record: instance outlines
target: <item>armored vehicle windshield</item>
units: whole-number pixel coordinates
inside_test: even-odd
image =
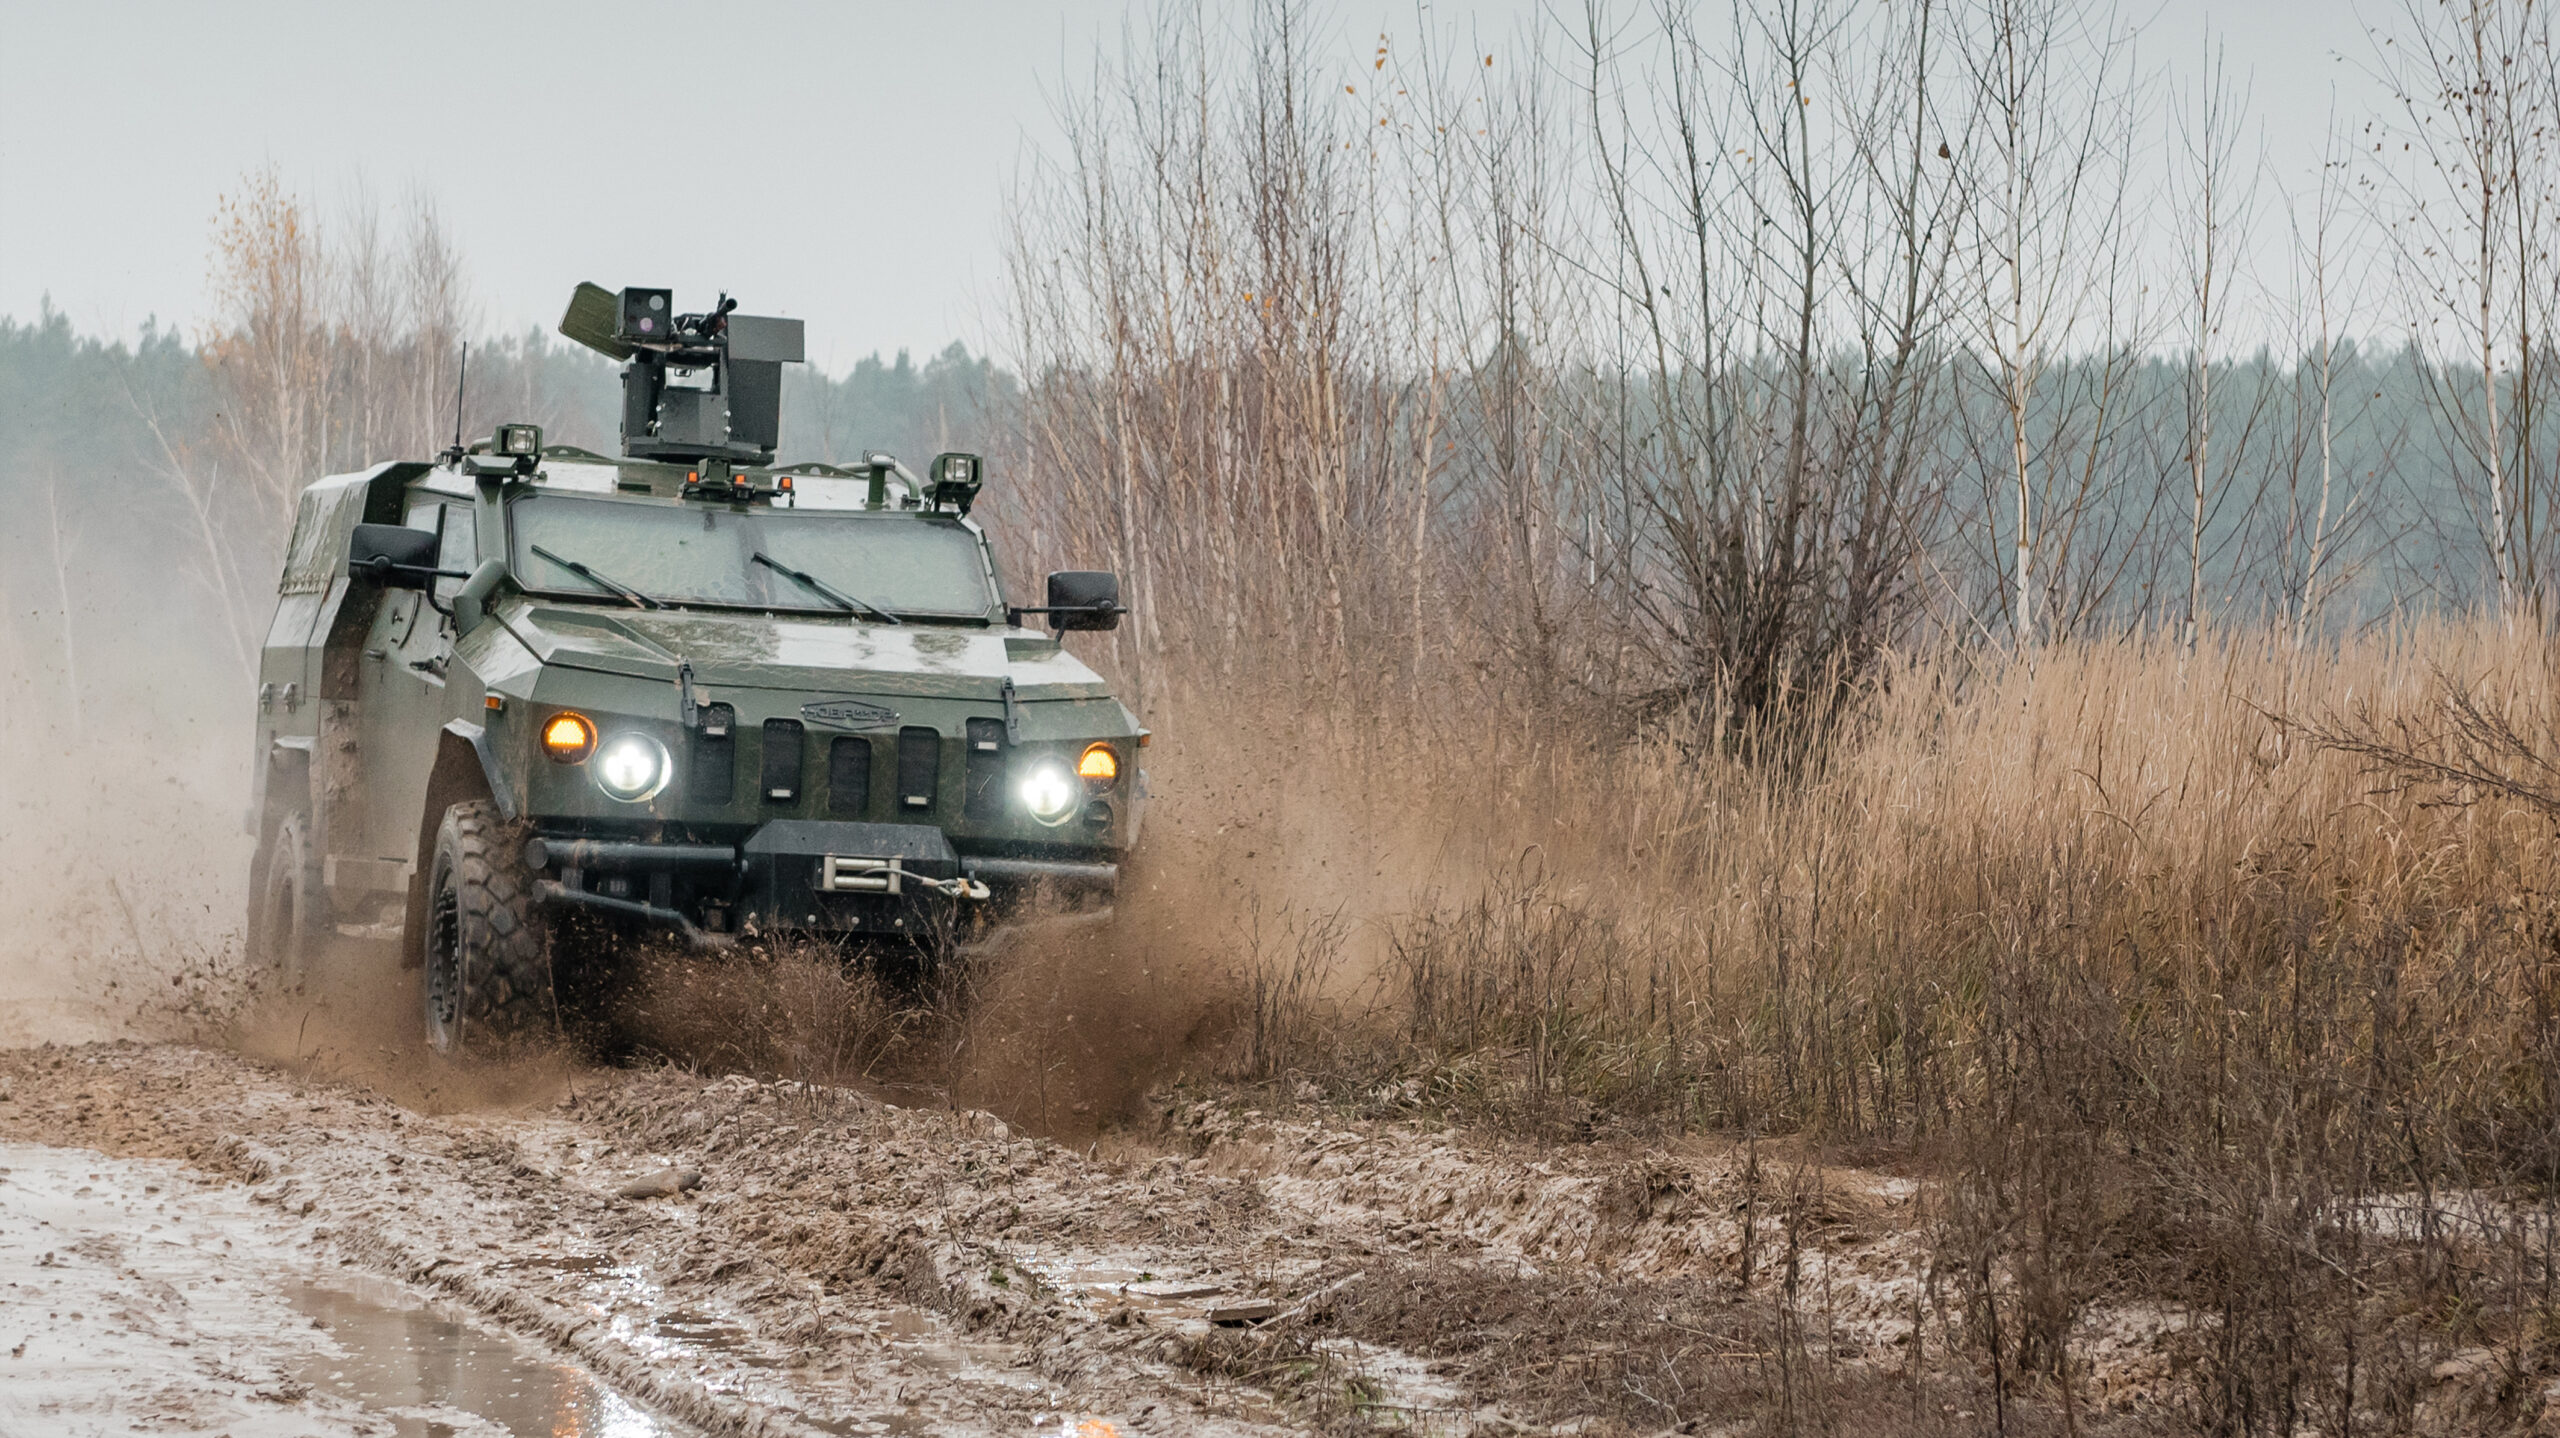
[[[1000,603],[979,536],[957,519],[904,513],[825,513],[692,507],[538,492],[517,498],[509,507],[513,568],[527,588],[566,597],[622,602],[625,590],[651,603],[760,609],[818,610],[990,622]]]

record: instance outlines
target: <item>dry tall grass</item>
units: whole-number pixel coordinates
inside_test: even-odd
[[[2439,717],[2456,691],[2560,757],[2548,651],[2489,625],[2436,624],[2305,652],[2265,635],[2228,635],[2190,656],[2167,637],[2059,646],[2027,670],[1960,655],[1896,663],[1870,698],[1794,733],[1743,732],[1714,714],[1612,740],[1586,715],[1450,703],[1369,728],[1361,742],[1280,747],[1197,738],[1232,721],[1233,698],[1165,725],[1235,776],[1240,754],[1267,754],[1259,804],[1215,796],[1220,863],[1276,881],[1294,910],[1237,926],[1236,1067],[1361,1102],[1565,1135],[1686,1128],[1797,1139],[1932,1175],[1941,1296],[2002,1394],[2064,1379],[2093,1304],[2140,1296],[2195,1312],[2194,1417],[2232,1432],[2338,1426],[2342,1411],[2407,1414],[2427,1369],[2453,1344],[2493,1346],[2518,1380],[2549,1362],[2560,1298],[2552,1261],[2560,943],[2552,813],[2513,793],[2316,742],[2301,724],[2414,747],[2459,742]]]

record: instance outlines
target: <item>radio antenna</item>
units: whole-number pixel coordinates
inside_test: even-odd
[[[458,456],[464,451],[462,441],[464,388],[467,381],[468,345],[467,340],[462,343],[458,371],[453,444],[452,453]]]

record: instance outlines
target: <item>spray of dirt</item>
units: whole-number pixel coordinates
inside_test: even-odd
[[[697,1069],[866,1087],[898,1102],[948,1104],[993,1112],[1017,1128],[1080,1143],[1139,1113],[1148,1092],[1170,1081],[1252,1072],[1277,983],[1349,1008],[1377,978],[1388,935],[1436,887],[1482,872],[1481,836],[1435,819],[1430,784],[1392,795],[1349,793],[1305,738],[1223,719],[1178,733],[1147,751],[1152,799],[1146,833],[1107,923],[1038,916],[986,949],[919,980],[895,960],[849,965],[826,945],[767,945],[716,957],[655,952],[644,958],[621,1024],[641,1054]]]
[[[248,704],[226,689],[217,705],[182,655],[155,667],[152,655],[134,652],[94,658],[77,724],[67,710],[0,734],[0,1002],[0,1045],[196,1033],[234,1002],[242,989],[242,892],[251,843],[245,825]]]
[[[712,1072],[743,1072],[797,1081],[842,1085],[873,1078],[925,1013],[919,1006],[904,1003],[898,987],[872,969],[850,963],[830,946],[811,941],[785,941],[702,956],[649,946],[636,954],[628,993],[617,1012],[616,1037],[646,1058],[662,1058]]]
[[[404,967],[393,944],[343,941],[328,949],[309,980],[286,985],[267,973],[207,1038],[286,1072],[318,1081],[358,1084],[420,1114],[539,1108],[572,1094],[591,1065],[587,1050],[548,1031],[454,1059],[435,1054],[422,1042],[421,996],[417,969]]]

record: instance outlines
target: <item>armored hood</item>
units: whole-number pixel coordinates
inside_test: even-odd
[[[994,698],[1010,678],[1020,699],[1101,698],[1110,692],[1099,676],[1053,641],[967,625],[883,625],[832,619],[693,612],[612,612],[578,606],[535,604],[508,619],[545,665],[673,682],[681,666],[689,666],[696,684],[706,687],[965,698]]]

